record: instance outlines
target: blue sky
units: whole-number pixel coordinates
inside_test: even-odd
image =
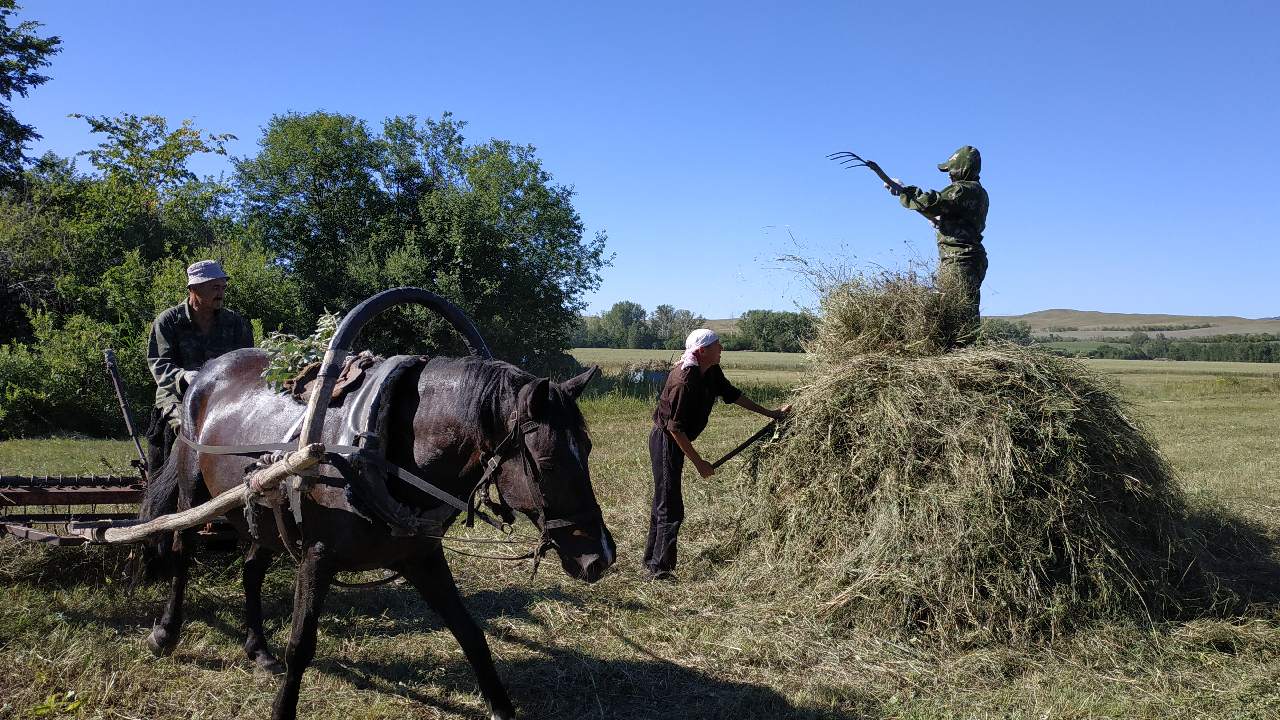
[[[755,308],[789,309],[813,302],[804,285],[773,259],[792,252],[828,262],[895,264],[934,253],[932,230],[919,216],[901,209],[869,172],[842,170],[824,155],[853,148],[911,184],[938,187],[946,180],[934,167],[962,143],[980,147],[991,204],[986,240],[991,265],[983,290],[983,313],[1008,314],[1051,308],[1260,317],[1279,315],[1276,170],[1280,168],[1280,2],[881,3],[498,3],[28,2],[19,16],[39,20],[65,44],[47,72],[53,80],[13,103],[17,115],[46,136],[33,150],[70,154],[93,145],[85,125],[66,114],[157,114],[239,136],[231,154],[250,155],[272,114],[320,109],[355,114],[375,123],[390,115],[456,113],[474,141],[497,137],[535,145],[549,172],[577,190],[576,205],[590,231],[605,230],[615,258],[589,308],[596,312],[624,298],[651,308],[664,301],[717,319]],[[213,157],[198,167],[215,174],[228,166]]]

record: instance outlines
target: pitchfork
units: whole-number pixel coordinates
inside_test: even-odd
[[[850,151],[843,151],[830,154],[826,157],[832,160],[839,161],[845,168],[866,167],[871,170],[884,182],[886,187],[895,195],[901,194],[903,187],[901,183],[887,175],[876,162],[863,159],[862,157]]]

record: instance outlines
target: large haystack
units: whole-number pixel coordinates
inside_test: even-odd
[[[928,314],[945,310],[946,298],[913,276],[892,275],[830,288],[824,298],[825,317],[815,345],[814,377],[798,391],[786,434],[761,448],[739,481],[748,499],[734,538],[720,549],[736,556],[724,577],[744,589],[845,624],[902,630],[944,642],[988,638],[1017,639],[1056,634],[1080,622],[1103,617],[1161,615],[1174,600],[1172,589],[1186,570],[1180,533],[1182,495],[1160,453],[1109,384],[1078,362],[1007,344],[945,352],[933,329],[946,325]]]

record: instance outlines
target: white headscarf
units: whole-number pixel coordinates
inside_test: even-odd
[[[681,357],[679,364],[680,369],[699,365],[694,353],[699,349],[710,346],[719,341],[719,336],[710,329],[703,328],[695,330],[689,334],[685,342],[685,350]]]

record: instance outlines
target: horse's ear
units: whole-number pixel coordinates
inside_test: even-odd
[[[593,365],[583,373],[560,384],[560,388],[571,397],[576,400],[581,394],[589,382],[598,374],[600,369],[598,365]]]
[[[522,388],[519,397],[519,401],[523,416],[534,421],[543,421],[548,414],[550,403],[550,383],[549,378],[540,378]]]

